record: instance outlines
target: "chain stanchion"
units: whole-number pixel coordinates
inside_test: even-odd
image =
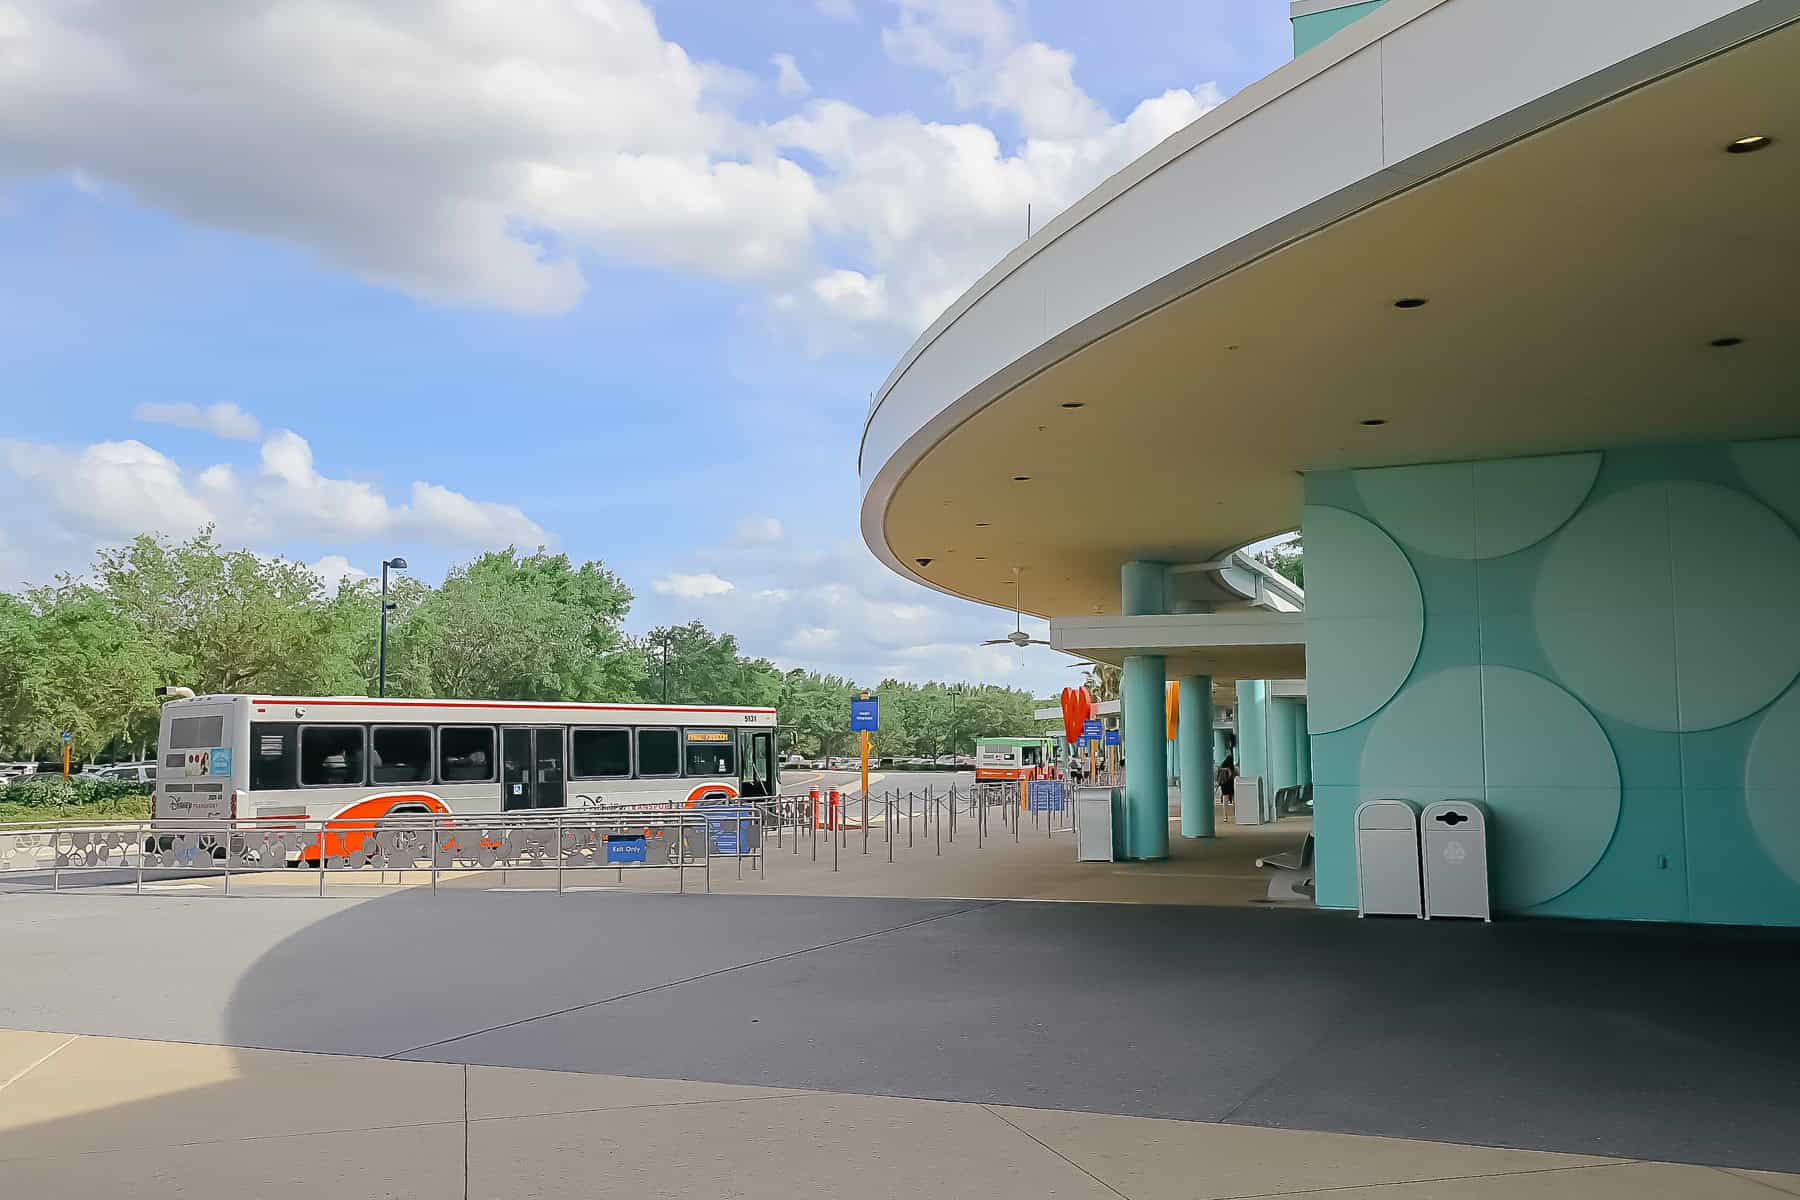
[[[909,788],[907,792],[908,824],[907,828],[909,850],[913,848],[914,842],[914,792]]]

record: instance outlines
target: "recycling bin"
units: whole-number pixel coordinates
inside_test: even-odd
[[[1446,800],[1427,805],[1422,816],[1425,918],[1442,917],[1476,918],[1491,922],[1491,912],[1487,847],[1487,808],[1480,802],[1468,800]]]
[[[1263,781],[1261,777],[1251,777],[1237,776],[1234,782],[1234,796],[1233,819],[1236,825],[1259,825],[1265,823],[1266,809],[1263,799]]]
[[[1358,881],[1359,916],[1376,915],[1423,917],[1419,821],[1418,809],[1409,801],[1398,799],[1379,799],[1362,802],[1355,812],[1355,834]]]

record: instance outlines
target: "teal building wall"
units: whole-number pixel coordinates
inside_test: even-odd
[[[1519,914],[1800,926],[1800,467],[1800,439],[1315,473],[1306,478],[1308,700],[1320,905],[1351,908],[1357,903],[1352,814],[1361,799],[1485,799],[1491,811],[1490,854],[1496,908]]]
[[[1297,57],[1322,42],[1345,27],[1381,6],[1386,0],[1365,0],[1365,2],[1347,4],[1342,7],[1292,18],[1294,52]]]

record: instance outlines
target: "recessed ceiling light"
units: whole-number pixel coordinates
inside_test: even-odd
[[[1032,477],[1025,475],[1018,475],[1013,477],[1013,482],[1023,482],[1028,481]]]
[[[1063,402],[1059,407],[1070,410],[1079,409],[1085,407],[1085,402]]]
[[[1710,345],[1716,348],[1724,348],[1733,347],[1742,344],[1743,338],[1736,336],[1724,336],[1711,340]]]
[[[1428,302],[1427,298],[1417,297],[1404,297],[1394,301],[1394,307],[1401,309],[1415,309],[1425,306]]]
[[[1733,140],[1725,148],[1726,152],[1734,154],[1744,154],[1756,152],[1766,148],[1773,143],[1773,139],[1766,135],[1750,135]]]
[[[1360,421],[1360,424],[1366,427],[1376,427],[1385,425],[1388,420],[1380,418],[1368,418]]]

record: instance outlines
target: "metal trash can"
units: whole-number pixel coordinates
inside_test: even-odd
[[[1115,859],[1115,840],[1114,836],[1115,814],[1115,789],[1108,787],[1088,787],[1080,787],[1076,793],[1076,832],[1077,860],[1084,862],[1109,862]]]
[[[1359,893],[1359,916],[1380,915],[1423,916],[1419,823],[1418,810],[1409,800],[1379,799],[1362,802],[1354,814]]]
[[[1477,918],[1491,922],[1491,913],[1487,845],[1487,809],[1481,802],[1466,800],[1445,800],[1426,806],[1422,820],[1424,849],[1423,858],[1425,918],[1440,917]]]

